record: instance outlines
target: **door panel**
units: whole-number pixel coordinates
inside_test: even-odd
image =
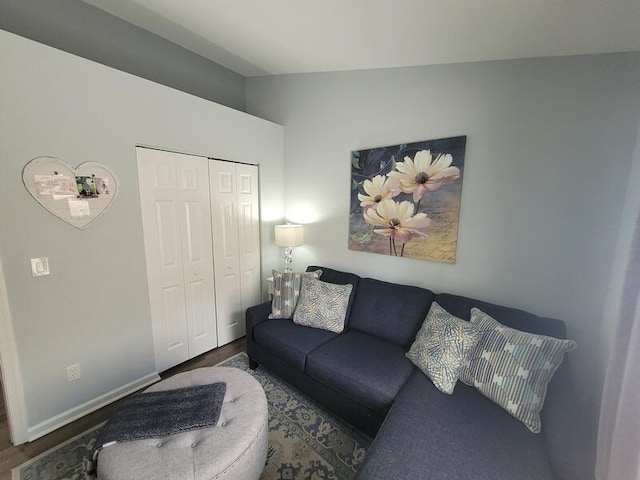
[[[185,309],[184,298],[181,285],[174,285],[162,288],[163,307],[162,313],[163,315],[162,322],[165,327],[166,337],[165,342],[168,351],[176,350],[185,347],[184,339],[186,336],[185,321],[178,322],[174,319],[184,319],[184,313]]]
[[[206,286],[206,282],[201,280],[196,280],[189,283],[187,286],[190,292],[189,296],[192,298],[191,338],[197,341],[202,339],[210,333],[208,329],[209,322],[208,319],[208,314]]]
[[[199,204],[195,202],[184,202],[184,207],[186,241],[186,245],[185,252],[186,256],[185,260],[190,263],[198,262],[203,260],[203,237],[201,216],[202,218],[202,212]]]
[[[174,268],[181,268],[181,255],[178,225],[179,224],[175,201],[156,201],[154,206],[156,211],[156,231],[158,242],[159,267],[164,270]],[[174,274],[178,272],[171,272]]]
[[[219,237],[221,242],[220,251],[221,258],[226,262],[230,262],[234,269],[238,254],[238,237],[235,208],[235,204],[225,199],[219,203],[218,209],[220,213],[219,229]]]
[[[223,272],[216,276],[218,300],[217,316],[218,320],[217,325],[218,331],[219,345],[221,346],[239,338],[244,334],[244,322],[239,285],[239,279],[237,273],[233,272],[226,274]]]

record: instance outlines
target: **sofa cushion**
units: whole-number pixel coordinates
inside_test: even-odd
[[[349,322],[349,327],[357,330],[389,341],[408,350],[426,316],[435,294],[427,289],[390,283],[372,279],[366,278],[360,280],[357,293]]]
[[[302,278],[308,277],[311,278],[319,278],[322,272],[318,270],[311,272],[300,273],[292,272],[285,272],[283,273],[273,270],[273,288],[274,292],[272,302],[272,312],[269,316],[270,319],[288,318],[292,318],[294,312],[299,298]]]
[[[470,320],[471,316],[471,309],[475,307],[486,313],[502,324],[511,328],[527,332],[544,335],[562,339],[566,337],[566,331],[564,323],[560,320],[548,318],[540,317],[524,311],[516,309],[493,304],[486,302],[466,297],[449,294],[438,294],[435,299],[439,305],[452,314],[465,320]]]
[[[470,353],[481,337],[481,332],[475,325],[452,315],[437,304],[437,302],[432,302],[428,315],[418,333],[415,340],[406,356],[424,373],[429,377],[437,388],[443,392],[451,395],[457,382],[460,370]]]
[[[422,372],[415,370],[401,390],[372,445],[357,475],[355,480],[387,480],[393,478],[429,480],[554,480],[550,466],[543,437],[532,433],[523,425],[472,387],[460,383],[452,396],[442,395]]]
[[[262,346],[298,370],[304,371],[307,354],[319,346],[334,338],[336,334],[328,331],[294,324],[292,320],[284,319],[274,319],[258,324],[253,331],[253,336],[255,343]]]
[[[478,390],[525,424],[532,432],[539,433],[541,428],[540,416],[547,389],[547,384],[564,358],[564,354],[577,346],[574,341],[557,339],[552,337],[524,332],[504,326],[489,315],[474,307],[471,311],[471,323],[477,326],[481,333],[480,341],[465,362],[460,372],[460,378],[465,384],[475,386]]]
[[[405,351],[401,347],[357,331],[346,331],[313,351],[307,356],[306,371],[310,376],[341,392],[377,412],[386,413],[398,392],[413,370],[413,365],[405,356]]]
[[[299,301],[293,317],[294,323],[301,325],[328,330],[340,334],[344,329],[345,319],[350,296],[353,289],[352,284],[340,285],[334,284],[311,278],[304,277],[302,283]]]
[[[358,285],[361,277],[352,273],[335,270],[328,267],[309,266],[307,268],[307,272],[318,270],[322,270],[321,280],[325,282],[341,285],[352,284],[353,288],[351,292],[347,309],[345,321],[345,327],[349,322],[350,316],[357,290]]]

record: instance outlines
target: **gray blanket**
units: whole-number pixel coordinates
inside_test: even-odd
[[[93,460],[97,462],[97,455],[102,448],[120,442],[131,441],[150,438],[156,438],[217,425],[226,389],[226,384],[221,382],[205,385],[162,391],[136,394],[125,400],[123,404],[107,423],[99,433],[93,455]]]

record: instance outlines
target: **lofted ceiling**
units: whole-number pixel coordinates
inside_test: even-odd
[[[640,51],[640,0],[278,0],[82,0],[214,61],[244,76],[380,68],[520,58],[634,51]]]

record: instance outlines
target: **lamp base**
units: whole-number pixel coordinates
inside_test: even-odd
[[[288,273],[292,272],[291,263],[292,265],[292,247],[287,247],[285,248],[285,252],[284,273]]]

